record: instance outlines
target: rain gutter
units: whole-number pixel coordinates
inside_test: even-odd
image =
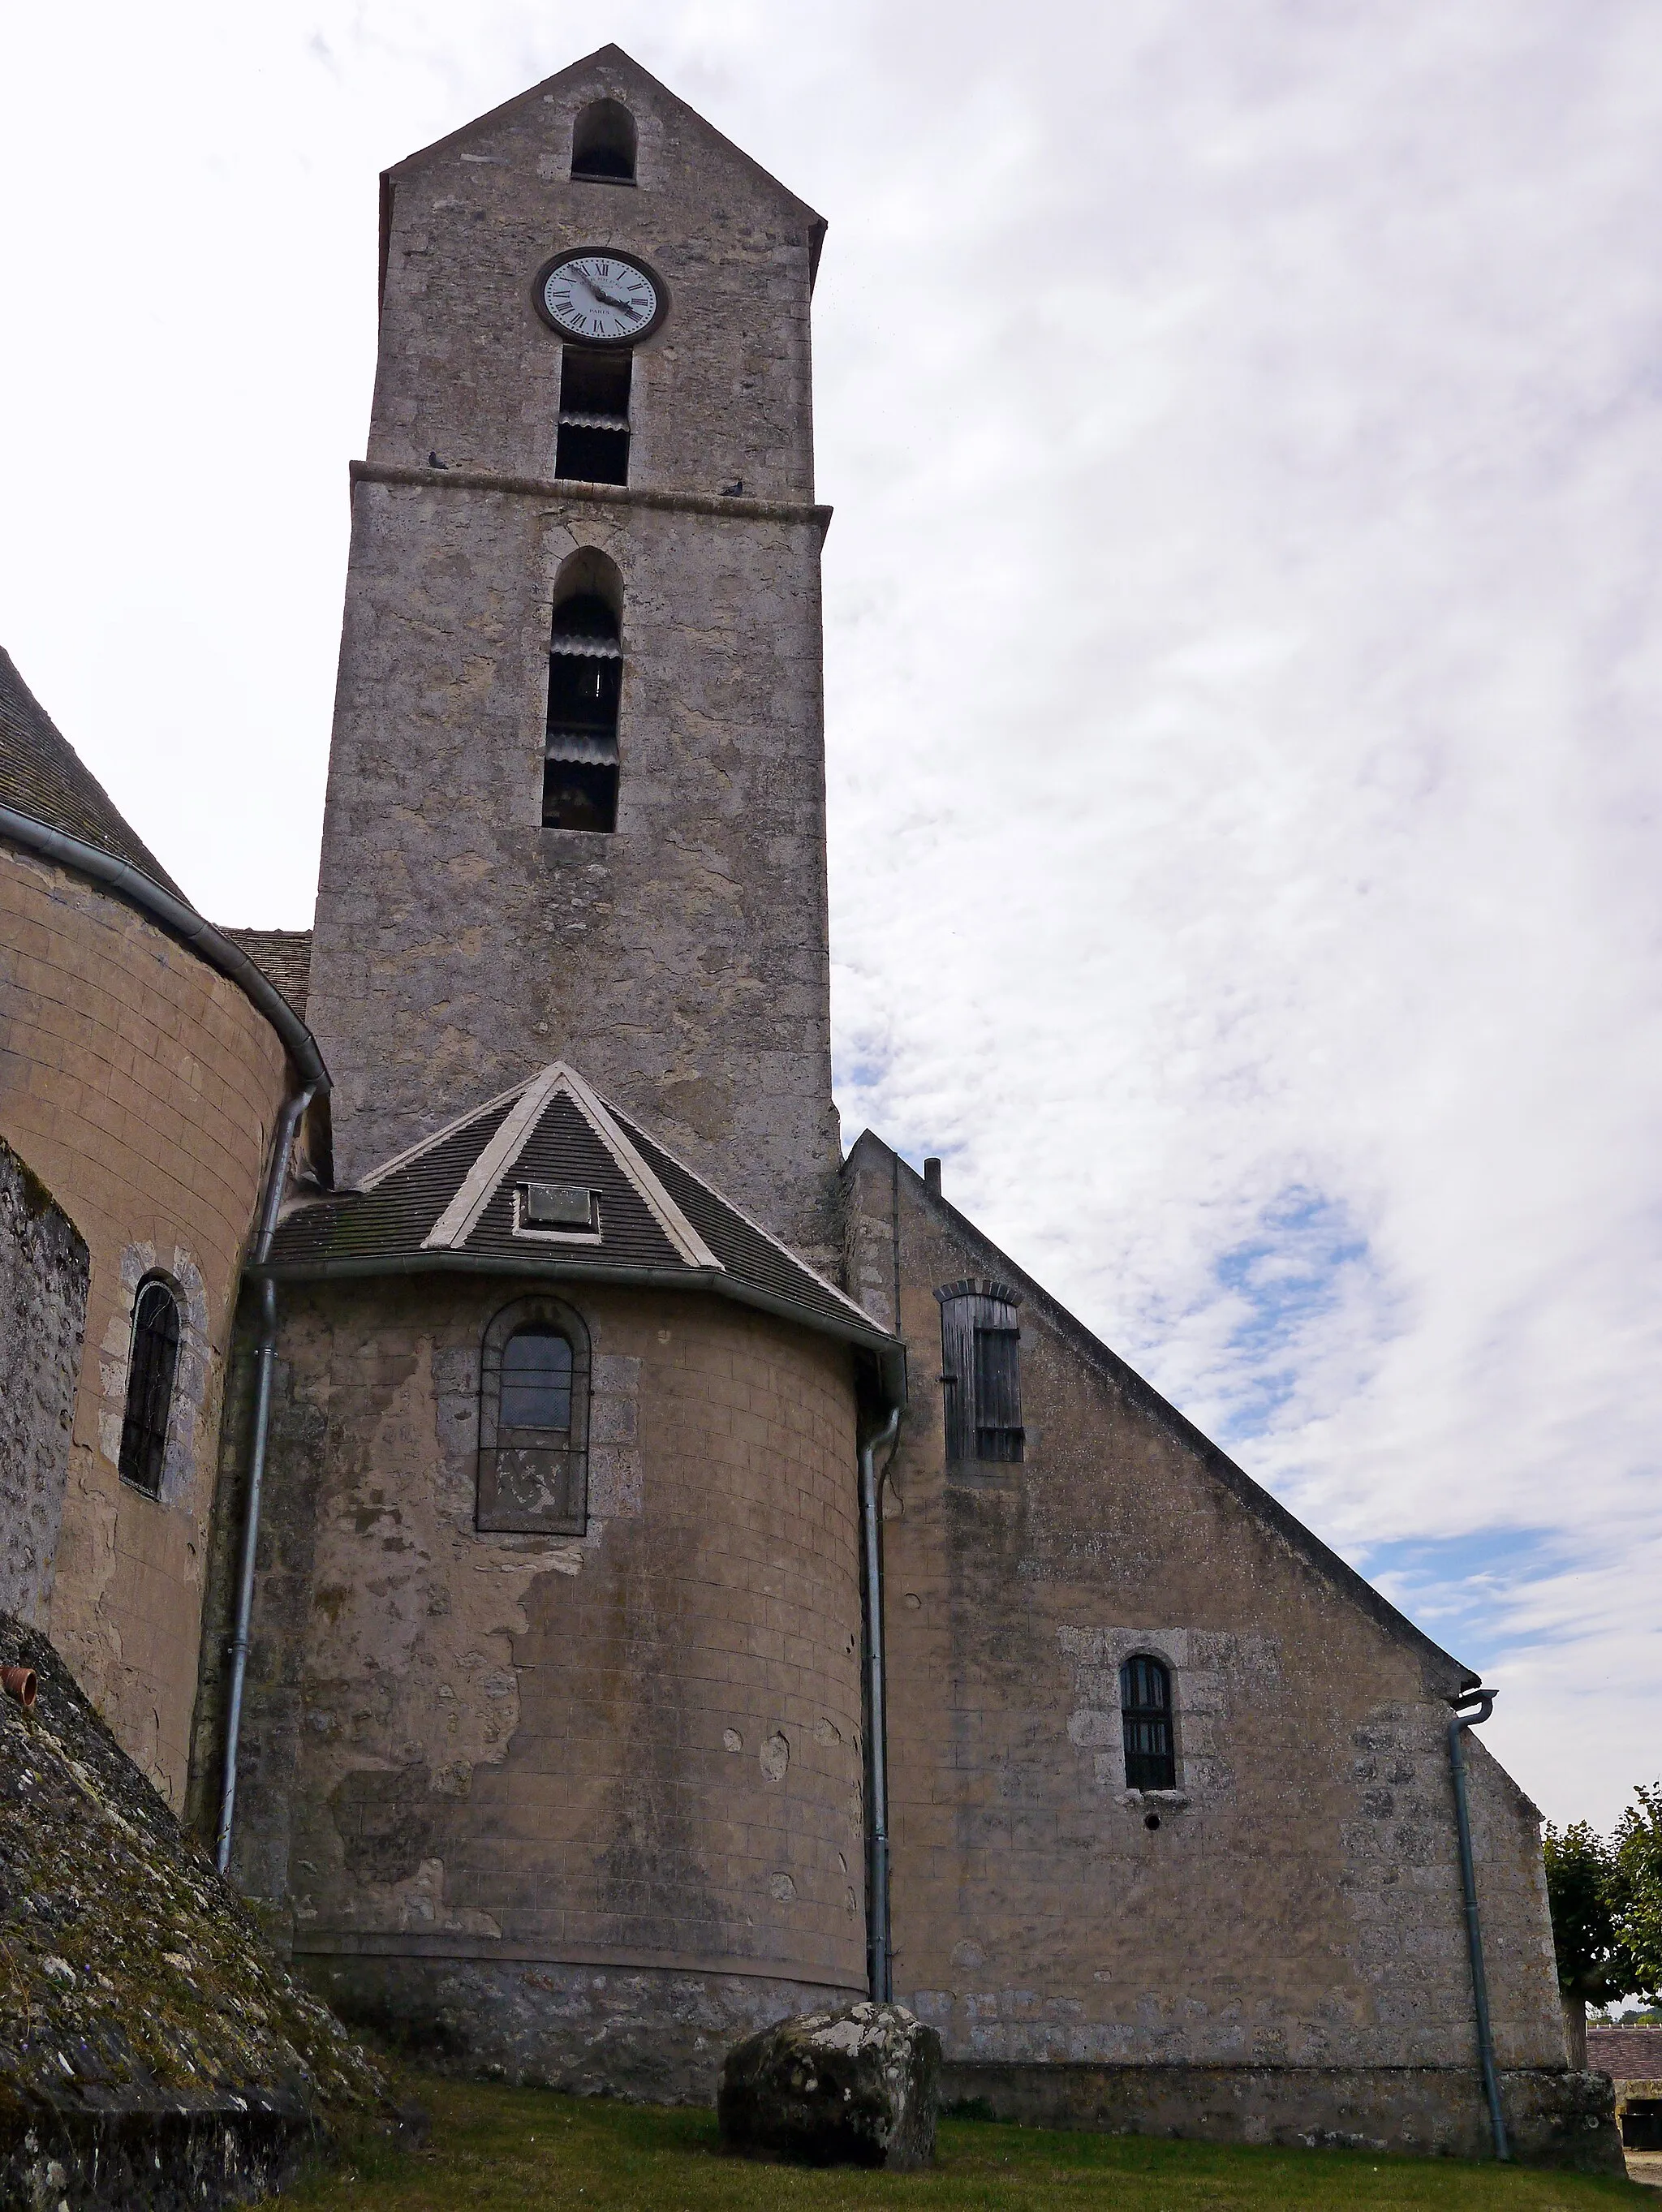
[[[866,1633],[866,1729],[868,1759],[868,1944],[869,1988],[874,2002],[891,2002],[892,1990],[886,1739],[886,1664],[880,1545],[880,1495],[889,1462],[880,1478],[875,1470],[876,1451],[897,1440],[903,1411],[897,1404],[883,1428],[868,1437],[859,1449],[860,1504],[863,1566],[863,1607]]]
[[[1455,1801],[1459,1856],[1479,2054],[1496,2160],[1509,2161],[1510,2152],[1499,2091],[1475,1876],[1463,1742],[1464,1729],[1488,1721],[1497,1692],[1478,1684],[1464,1690],[1455,1702],[1448,1726],[1449,1751]],[[1474,1712],[1464,1709],[1474,1705],[1481,1708]]]
[[[256,1401],[247,1486],[244,1507],[236,1617],[231,1650],[232,1669],[227,1712],[220,1814],[216,1842],[216,1865],[222,1875],[228,1868],[235,1808],[238,1752],[253,1603],[259,1530],[276,1352],[277,1307],[276,1282],[269,1274],[259,1279],[260,1316],[256,1347]],[[314,1082],[287,1100],[275,1139],[253,1264],[246,1272],[251,1275],[270,1252],[298,1125],[320,1086]]]

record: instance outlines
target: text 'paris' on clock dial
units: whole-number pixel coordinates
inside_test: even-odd
[[[590,344],[612,345],[636,343],[661,322],[666,301],[662,283],[640,263],[607,250],[586,249],[560,256],[539,272],[535,297],[543,319],[560,335]]]

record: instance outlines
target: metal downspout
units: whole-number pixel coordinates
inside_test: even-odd
[[[245,1504],[235,1626],[231,1647],[232,1669],[226,1724],[221,1807],[216,1847],[216,1865],[222,1875],[228,1869],[235,1807],[238,1750],[252,1620],[261,1496],[268,1435],[277,1332],[276,1284],[267,1276],[259,1284],[260,1320],[256,1347],[257,1377],[255,1408],[247,1490]],[[271,1171],[254,1249],[254,1264],[262,1264],[270,1254],[297,1126],[320,1086],[314,1081],[298,1092],[286,1103],[274,1144]]]
[[[1448,1735],[1471,1977],[1481,2064],[1496,2160],[1507,2162],[1511,2157],[1498,2087],[1476,1890],[1462,1738],[1466,1727],[1480,1725],[1489,1718],[1497,1692],[1477,1686],[1464,1693],[1456,1705],[1449,1723]],[[1474,1704],[1481,1708],[1474,1713],[1461,1709]]]
[[[890,1936],[889,1860],[884,1637],[880,1538],[880,1480],[875,1471],[875,1452],[897,1438],[902,1413],[897,1407],[884,1428],[868,1439],[860,1449],[860,1502],[864,1561],[864,1589],[867,1634],[867,1735],[869,1798],[868,1838],[868,1942],[870,1992],[874,2000],[886,2003],[892,1998],[892,1950]]]

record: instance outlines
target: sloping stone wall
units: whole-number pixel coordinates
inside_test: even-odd
[[[0,1609],[35,1625],[43,1625],[51,1592],[69,1465],[76,1384],[84,1332],[90,1262],[87,1243],[43,1184],[0,1138]]]
[[[198,2211],[265,2194],[292,2172],[299,2158],[342,2130],[394,2120],[387,2081],[330,2014],[283,1972],[240,1898],[217,1876],[97,1717],[46,1638],[0,1613],[0,1658],[34,1667],[41,1686],[33,1711],[0,1698],[0,2204]]]

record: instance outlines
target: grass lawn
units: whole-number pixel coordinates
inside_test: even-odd
[[[1658,2208],[1656,2194],[1622,2180],[1561,2176],[1520,2169],[1339,2152],[1217,2148],[1141,2138],[1048,2132],[981,2122],[943,2122],[935,2168],[916,2176],[806,2170],[722,2156],[713,2112],[575,2099],[545,2092],[418,2078],[409,2083],[433,2118],[429,2145],[409,2153],[372,2144],[271,2205],[271,2212],[302,2206],[326,2212],[521,2212],[521,2207],[572,2212],[772,2212],[772,2208],[916,2207],[918,2212],[1065,2205],[1070,2212],[1267,2212],[1267,2208],[1379,2208],[1379,2212],[1441,2212],[1441,2208],[1506,2208],[1506,2212],[1573,2212],[1600,2205]]]

